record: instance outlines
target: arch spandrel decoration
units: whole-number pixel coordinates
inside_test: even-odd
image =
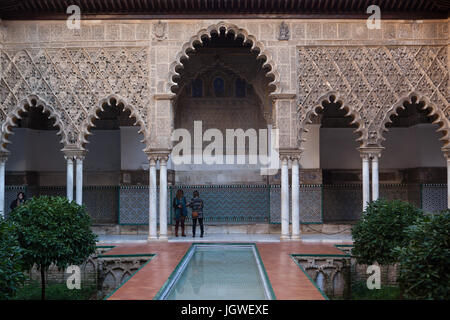
[[[112,105],[114,104],[118,107],[123,107],[124,110],[130,111],[130,118],[136,119],[134,125],[140,126],[139,134],[143,134],[146,138],[146,133],[145,124],[141,117],[133,107],[123,98],[114,94],[104,98],[99,101],[96,107],[91,109],[89,114],[86,119],[83,123],[81,129],[83,135],[81,138],[81,143],[84,147],[88,143],[87,136],[91,134],[90,129],[93,127],[95,127],[94,120],[99,118],[97,113],[104,111],[103,106],[104,104]],[[146,139],[140,142],[146,143]]]
[[[426,97],[418,93],[414,92],[407,96],[400,99],[391,109],[387,111],[386,115],[383,121],[382,121],[380,129],[378,133],[380,138],[384,141],[386,139],[381,135],[389,130],[386,127],[387,124],[392,122],[391,118],[398,115],[398,111],[406,108],[402,105],[406,102],[411,104],[415,99],[417,103],[422,102],[424,103],[423,110],[427,110],[427,116],[434,118],[433,124],[437,124],[438,127],[437,132],[442,132],[442,136],[440,139],[443,143],[443,149],[450,149],[450,118],[448,115],[448,110],[450,106],[448,106],[443,110],[438,107]],[[447,111],[447,116],[445,112],[445,111]]]
[[[360,115],[361,147],[374,146],[381,146],[384,121],[395,106],[412,92],[420,92],[422,96],[429,97],[430,105],[442,113],[441,118],[449,120],[450,116],[448,87],[449,75],[447,65],[447,46],[370,46],[320,47],[298,47],[298,119],[301,126],[299,136],[304,132],[307,116],[321,103],[320,99],[330,92],[337,92],[349,109]]]
[[[148,47],[113,47],[109,48],[31,48],[19,50],[0,50],[1,57],[0,102],[2,123],[6,121],[8,117],[28,96],[35,95],[49,107],[51,106],[60,121],[64,146],[73,149],[83,149],[89,125],[99,108],[99,103],[111,95],[121,98],[143,128],[149,128],[149,112],[150,100],[148,58]],[[6,132],[2,132],[2,139],[5,139]],[[148,129],[143,133],[147,136]]]
[[[16,120],[21,118],[21,113],[26,112],[29,108],[38,107],[42,107],[44,112],[49,114],[49,119],[54,119],[54,126],[60,130],[56,134],[62,136],[61,144],[67,145],[67,141],[71,138],[66,136],[67,129],[64,123],[61,119],[60,114],[57,110],[47,103],[35,95],[29,95],[26,99],[22,100],[19,104],[7,114],[1,126],[1,141],[0,152],[8,153],[6,146],[10,141],[6,138],[11,134],[13,134],[12,129],[13,127],[17,126]]]
[[[176,59],[170,64],[169,77],[166,89],[169,94],[173,88],[177,88],[178,84],[173,79],[181,76],[176,70],[183,67],[182,59],[189,59],[188,53],[195,51],[194,46],[198,44],[202,45],[202,38],[206,37],[210,40],[212,33],[220,33],[220,30],[224,30],[226,34],[230,33],[234,34],[234,38],[242,37],[244,43],[251,43],[251,50],[259,50],[257,59],[264,59],[263,68],[270,66],[270,71],[267,72],[266,76],[274,79],[268,85],[276,92],[280,92],[280,76],[276,68],[270,52],[266,50],[263,43],[258,41],[255,36],[251,35],[244,29],[238,27],[238,26],[224,22],[220,22],[205,29],[201,29],[198,33],[190,38],[190,40],[183,45],[181,51],[176,55]]]
[[[330,103],[332,101],[340,104],[341,105],[339,109],[345,110],[347,112],[345,116],[352,118],[351,125],[356,124],[357,126],[354,132],[359,135],[356,141],[358,141],[362,146],[364,138],[363,133],[364,135],[364,125],[359,111],[353,108],[346,103],[344,99],[340,96],[338,92],[333,91],[326,94],[318,99],[318,103],[312,109],[308,110],[300,126],[303,130],[300,130],[298,138],[299,146],[301,145],[301,142],[306,141],[302,137],[303,132],[309,132],[306,128],[306,124],[312,123],[312,116],[318,116],[317,111],[326,109],[325,108],[322,103],[324,102]]]

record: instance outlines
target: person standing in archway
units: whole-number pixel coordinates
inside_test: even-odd
[[[198,219],[198,221],[200,226],[200,230],[201,232],[200,237],[203,237],[204,233],[203,216],[203,200],[199,197],[199,193],[198,191],[194,191],[193,193],[193,197],[190,202],[189,205],[191,207],[192,211],[192,215],[193,229],[192,228],[193,237],[195,237],[196,231],[196,225]]]
[[[181,228],[182,236],[185,237],[185,226],[184,222],[187,215],[187,205],[186,199],[183,194],[183,190],[179,189],[178,189],[176,193],[176,196],[173,201],[173,207],[175,210],[175,236],[178,237],[178,229],[180,224],[181,224]]]
[[[26,200],[25,193],[23,192],[19,192],[17,195],[16,199],[11,202],[10,207],[11,211],[13,210],[17,207],[23,204],[24,204],[25,200]]]

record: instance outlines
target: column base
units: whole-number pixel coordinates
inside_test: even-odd
[[[291,241],[301,241],[301,236],[299,235],[292,235],[291,237]]]
[[[155,236],[149,236],[147,240],[149,242],[154,242],[158,241],[158,238]]]
[[[158,239],[158,241],[167,242],[168,240],[168,236],[166,235],[160,235]]]
[[[280,241],[289,241],[290,240],[290,236],[288,235],[281,235],[280,237]]]

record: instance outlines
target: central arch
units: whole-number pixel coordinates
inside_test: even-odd
[[[243,38],[243,43],[247,43],[251,44],[251,50],[258,52],[257,59],[263,59],[264,61],[263,68],[268,68],[266,76],[273,79],[269,84],[273,92],[281,92],[280,83],[280,76],[276,68],[275,62],[273,61],[271,53],[265,49],[264,44],[257,40],[255,36],[249,34],[246,30],[235,25],[224,22],[219,22],[218,24],[212,25],[205,29],[201,29],[198,33],[190,38],[190,40],[183,45],[181,51],[177,54],[175,59],[169,67],[168,92],[175,92],[178,86],[177,80],[180,76],[180,72],[184,67],[185,61],[189,60],[188,53],[196,51],[195,45],[202,45],[204,41],[203,39],[211,39],[213,34],[218,34],[221,32],[234,35],[234,38]]]
[[[195,163],[195,156],[189,163],[177,164],[167,169],[174,169],[174,189],[182,188],[188,198],[191,194],[197,188],[208,210],[205,216],[205,223],[220,224],[240,224],[267,223],[267,234],[270,217],[268,210],[270,206],[269,179],[261,174],[261,161],[252,162],[249,156],[260,155],[262,150],[259,144],[262,130],[267,130],[272,123],[273,102],[270,94],[279,91],[279,75],[270,54],[256,38],[234,25],[220,23],[200,31],[185,44],[170,68],[168,90],[175,94],[173,101],[173,119],[174,129],[183,129],[194,136],[196,131],[202,133],[202,152],[215,156],[217,150],[223,150],[223,161],[211,163],[203,156],[201,163]],[[227,161],[230,149],[226,148],[226,142],[231,133],[239,135],[238,131],[250,135],[255,132],[256,139],[244,137],[244,145],[239,145],[237,137],[231,137],[234,141],[233,163]],[[258,201],[249,201],[250,205],[246,207],[235,206],[239,199],[252,197]],[[222,144],[208,153],[218,135],[222,140]],[[258,142],[257,151],[250,144],[250,140]],[[193,144],[186,149],[194,151]],[[240,161],[244,153],[245,164]],[[178,148],[173,155],[178,155]],[[202,126],[197,125],[201,120]]]

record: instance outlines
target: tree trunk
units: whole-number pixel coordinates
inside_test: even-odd
[[[41,300],[45,300],[45,270],[44,265],[41,265],[41,296]]]

